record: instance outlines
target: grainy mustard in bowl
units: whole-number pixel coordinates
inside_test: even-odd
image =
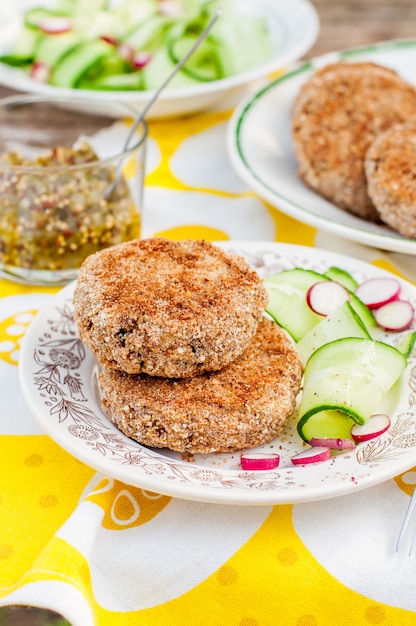
[[[123,103],[115,103],[120,112],[119,119],[109,118],[97,102],[79,99],[68,101],[57,98],[23,95],[0,100],[0,273],[10,279],[33,284],[63,284],[76,278],[80,264],[89,255],[101,249],[139,237],[144,174],[147,127],[145,122],[141,123],[126,150],[124,146],[135,112]]]

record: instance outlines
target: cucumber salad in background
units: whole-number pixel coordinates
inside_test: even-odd
[[[88,89],[131,90],[144,89],[151,90],[158,87],[162,77],[167,76],[176,64],[195,42],[217,9],[221,8],[223,13],[215,28],[188,61],[172,82],[171,87],[183,86],[225,78],[244,72],[265,63],[272,57],[273,49],[265,18],[259,16],[238,14],[230,0],[123,0],[114,6],[105,0],[57,0],[53,6],[32,8],[24,12],[21,28],[9,54],[0,56],[1,62],[24,69],[32,79],[60,87]]]
[[[225,106],[233,106],[250,83],[264,79],[304,55],[315,42],[319,29],[319,18],[310,0],[294,0],[289,4],[283,0],[163,0],[23,0],[16,4],[0,4],[0,84],[18,90],[44,94],[52,93],[74,99],[79,94],[110,103],[117,99],[141,108],[149,98],[146,92],[154,91],[191,46],[217,10],[221,8],[222,14],[209,35],[170,83],[152,108],[151,116],[160,117],[205,110],[232,96]]]

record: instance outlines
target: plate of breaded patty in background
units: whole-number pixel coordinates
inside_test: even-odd
[[[416,446],[415,355],[410,357],[407,369],[385,401],[393,427],[376,440],[358,444],[355,449],[337,454],[327,461],[306,466],[294,466],[290,459],[305,447],[296,430],[296,410],[287,418],[279,435],[251,449],[265,454],[279,453],[280,465],[275,470],[243,471],[240,460],[242,450],[185,456],[168,448],[143,445],[122,432],[103,409],[99,362],[80,339],[74,316],[74,282],[52,296],[47,306],[41,309],[26,333],[19,358],[19,373],[22,392],[33,415],[44,431],[74,457],[108,476],[149,491],[190,500],[239,505],[269,505],[313,501],[350,493],[383,482],[415,465]],[[212,377],[222,385],[224,375],[232,390],[257,381],[260,391],[259,398],[252,396],[251,400],[268,399],[268,393],[261,385],[271,385],[270,379],[262,380],[255,367],[260,370],[274,340],[262,327],[273,322],[260,320],[254,351],[247,347],[242,356],[233,360],[237,367],[228,378],[223,367],[219,380],[211,373],[188,378],[183,391],[174,391],[175,378],[172,384],[156,379],[146,392],[146,410],[154,415],[179,399],[187,409],[178,412],[178,429],[187,420],[193,424],[204,417],[195,408],[203,398],[203,376]],[[345,268],[360,282],[367,278],[390,275],[384,270],[343,255],[302,246],[269,242],[222,242],[218,244],[223,250],[240,255],[261,279],[282,270],[298,267],[324,272],[332,265]],[[114,392],[114,383],[126,399],[125,406],[115,397],[115,407],[123,412],[136,393],[141,394],[142,376],[135,392],[131,376],[122,374],[121,386],[116,373],[107,369],[103,386],[108,396]],[[218,394],[218,389],[206,393],[206,401],[225,401],[235,418],[251,421],[250,413],[242,415],[247,406],[240,406],[237,410]],[[400,279],[403,295],[416,307],[416,287]],[[248,351],[248,373],[238,371],[241,360]],[[168,420],[174,420],[174,412],[169,411]],[[285,370],[278,377],[284,380]],[[290,362],[285,367],[290,372]]]
[[[416,210],[413,172],[416,166],[416,153],[408,172],[403,172],[397,146],[392,144],[387,136],[382,150],[395,151],[383,176],[374,174],[387,153],[378,151],[377,164],[364,162],[372,144],[392,127],[401,124],[414,124],[416,108],[416,40],[382,42],[377,44],[326,54],[296,66],[241,102],[235,111],[228,126],[227,145],[230,158],[237,173],[259,195],[281,211],[307,224],[347,239],[381,249],[416,255]],[[391,164],[397,162],[398,171],[396,176]]]

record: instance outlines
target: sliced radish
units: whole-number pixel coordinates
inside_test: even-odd
[[[390,419],[388,415],[384,414],[373,414],[364,425],[354,424],[351,430],[351,435],[357,443],[370,440],[378,436],[387,431],[390,426]]]
[[[316,313],[320,315],[325,316],[339,308],[343,303],[349,300],[349,295],[347,290],[338,282],[329,280],[327,281],[323,280],[316,283],[309,288],[306,295],[307,302],[310,308]]]
[[[73,29],[73,20],[69,17],[61,16],[52,16],[46,18],[39,22],[38,26],[40,30],[47,34],[59,34],[67,32]]]
[[[184,5],[178,0],[159,0],[158,5],[158,10],[160,14],[166,17],[179,17],[183,15],[185,10],[184,9]]]
[[[316,447],[327,447],[331,449],[336,449],[340,450],[351,449],[356,448],[355,443],[352,439],[344,438],[320,438],[314,437],[309,440],[309,445]]]
[[[119,41],[114,37],[112,35],[108,35],[105,34],[101,35],[100,34],[100,39],[105,42],[116,47],[119,45]]]
[[[34,80],[40,83],[47,83],[49,79],[51,69],[49,65],[44,62],[37,61],[33,63],[30,72],[30,77]]]
[[[149,52],[145,51],[141,51],[134,54],[132,62],[134,66],[135,67],[139,69],[144,67],[149,64],[152,58],[152,56]]]
[[[133,63],[135,52],[134,48],[129,44],[125,43],[121,43],[117,48],[118,53],[125,61],[129,63]]]
[[[371,278],[361,283],[356,289],[355,294],[359,299],[371,309],[376,309],[381,306],[399,298],[400,294],[400,284],[398,280],[393,277],[378,277],[374,278]]]
[[[313,463],[320,462],[331,459],[331,449],[325,446],[323,447],[312,447],[306,450],[299,453],[291,458],[292,463],[295,465],[305,465]]]
[[[279,454],[271,453],[270,454],[264,453],[251,452],[242,454],[240,458],[241,467],[245,470],[267,470],[274,469],[279,466],[280,458]]]
[[[414,317],[414,310],[412,305],[408,301],[400,300],[394,300],[374,310],[374,317],[378,325],[388,331],[398,332],[409,328],[412,324]]]

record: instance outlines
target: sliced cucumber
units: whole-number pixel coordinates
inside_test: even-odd
[[[112,74],[98,78],[92,81],[90,79],[87,84],[89,89],[102,90],[136,90],[142,88],[143,77],[141,71],[124,74]],[[79,86],[83,86],[81,82]]]
[[[306,422],[313,416],[323,411],[332,410],[340,411],[359,424],[364,424],[378,407],[384,397],[405,370],[407,363],[405,356],[397,349],[383,342],[359,338],[343,338],[324,345],[312,354],[305,367],[303,392],[299,410],[298,432],[302,437]]]
[[[372,312],[353,292],[349,292],[350,298],[350,304],[351,306],[360,318],[362,322],[371,335],[372,334],[372,330],[378,327],[377,323]]]
[[[168,23],[164,17],[154,14],[136,25],[133,29],[129,31],[123,39],[124,42],[132,46],[135,50],[139,51],[143,50],[150,51],[156,50],[161,44],[165,35]]]
[[[297,344],[297,348],[304,365],[307,362],[312,353],[325,344],[335,340],[347,337],[357,337],[371,339],[370,335],[363,324],[360,318],[355,312],[348,302],[346,302],[336,310],[325,317],[306,334],[302,338]]]
[[[351,439],[351,429],[355,422],[347,415],[339,411],[329,410],[324,410],[309,417],[309,419],[305,420],[301,426],[301,430],[298,429],[300,435],[307,443],[313,438],[320,438]]]
[[[338,282],[351,292],[354,292],[358,285],[358,283],[351,274],[350,274],[345,270],[336,266],[332,266],[325,272],[325,276],[330,279]]]
[[[160,85],[161,77],[167,76],[172,71],[176,64],[172,60],[169,55],[166,46],[158,50],[154,55],[151,62],[142,69],[143,77],[143,89],[156,90]],[[197,80],[180,70],[169,83],[168,88],[172,88],[190,85],[200,84],[200,81]]]
[[[238,74],[263,63],[271,56],[271,48],[270,39],[265,22],[262,18],[251,16],[242,16],[237,20],[227,16],[229,19],[219,20],[213,35],[221,51],[220,57],[221,65],[221,70],[224,76],[228,76]],[[246,44],[250,41],[250,45]]]
[[[34,8],[26,12],[24,19],[24,25],[29,28],[37,29],[42,22],[51,18],[58,17],[70,17],[70,13],[66,11],[62,10],[54,10],[38,7],[40,8]]]
[[[69,32],[42,38],[37,47],[36,54],[37,61],[48,63],[49,66],[54,66],[67,54],[77,46],[80,42],[80,38],[72,32]]]
[[[223,77],[218,57],[218,48],[207,39],[196,49],[181,70],[196,80],[203,81],[209,81],[218,79]],[[191,49],[192,45],[196,42],[198,35],[187,35],[168,42],[168,52],[174,64],[177,64],[184,55]]]
[[[412,353],[415,346],[416,340],[416,331],[413,330],[408,332],[403,336],[399,342],[395,344],[395,347],[403,353],[407,359]]]
[[[308,305],[306,299],[307,290],[318,281],[327,280],[325,276],[314,271],[301,268],[295,268],[280,272],[265,278],[264,283],[269,295],[269,302],[266,309],[267,313],[283,328],[287,330],[293,339],[297,342],[317,324],[322,320],[322,316],[313,312]]]
[[[114,48],[109,44],[100,40],[79,45],[63,58],[54,68],[51,79],[51,83],[56,86],[65,87],[76,87],[86,73],[97,63],[104,57],[114,53]]]

